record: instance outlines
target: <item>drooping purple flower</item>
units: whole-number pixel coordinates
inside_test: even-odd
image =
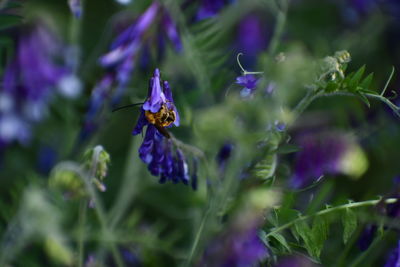
[[[101,120],[100,112],[103,108],[109,106],[116,107],[125,93],[127,86],[130,81],[134,70],[140,61],[143,61],[144,53],[150,49],[155,43],[159,47],[159,43],[153,41],[155,39],[168,37],[177,51],[181,50],[182,46],[178,30],[175,23],[166,9],[158,1],[154,1],[136,20],[136,21],[121,33],[112,43],[109,51],[99,58],[99,64],[108,70],[102,79],[93,90],[90,102],[88,114],[83,131],[87,133],[81,135],[86,137],[90,134],[87,130],[96,128],[96,122],[93,122],[93,116],[98,116],[97,120]],[[159,108],[158,103],[148,103],[145,105],[150,105],[153,111]],[[153,92],[165,98],[164,94],[158,90]],[[161,86],[160,83],[154,82],[155,86]],[[154,96],[150,100],[160,100]],[[106,79],[107,84],[106,91],[104,84]],[[179,116],[175,124],[179,125]],[[158,79],[155,75],[154,79]]]
[[[400,265],[400,241],[398,241],[398,244],[396,248],[391,252],[387,261],[384,266],[385,267],[399,267]]]
[[[70,67],[66,64],[65,59],[58,57],[65,48],[59,40],[48,29],[41,25],[37,25],[29,30],[20,32],[16,41],[16,50],[14,56],[6,67],[3,78],[3,85],[0,91],[0,139],[2,144],[7,144],[15,140],[21,143],[26,144],[30,138],[31,125],[36,122],[40,121],[47,115],[48,104],[52,98],[57,92],[66,97],[74,97],[79,93],[80,87],[80,83],[74,75]],[[75,94],[67,94],[71,91],[66,92],[64,87],[66,83],[75,84],[76,88],[71,88]]]
[[[367,167],[367,161],[361,149],[351,136],[341,133],[331,133],[324,132],[312,134],[312,133],[305,134],[298,138],[297,143],[302,150],[297,153],[295,161],[294,172],[291,178],[291,185],[296,188],[303,187],[310,184],[325,175],[345,174],[356,178],[363,174]]]
[[[187,185],[190,180],[190,174],[187,160],[181,149],[175,147],[164,127],[169,127],[173,125],[179,126],[179,115],[172,98],[172,92],[167,80],[162,82],[160,72],[157,68],[150,80],[148,96],[141,109],[140,115],[136,125],[133,131],[133,135],[137,135],[143,132],[143,128],[147,125],[146,133],[142,144],[139,149],[139,156],[144,163],[148,165],[148,169],[152,175],[160,177],[159,183],[164,183],[168,181],[175,183],[181,182]]]

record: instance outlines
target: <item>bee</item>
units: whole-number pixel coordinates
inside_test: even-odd
[[[154,113],[151,112],[147,110],[145,112],[145,116],[149,123],[154,125],[159,132],[164,136],[168,138],[170,138],[171,137],[169,133],[165,128],[174,123],[176,119],[176,114],[175,112],[171,107],[170,110],[166,104],[162,104],[162,105],[158,112]]]
[[[164,136],[167,138],[171,138],[171,137],[170,133],[164,128],[169,126],[176,121],[176,114],[173,108],[168,108],[167,101],[167,103],[162,104],[159,110],[160,111],[158,111],[154,113],[150,111],[146,110],[145,112],[145,116],[147,120],[150,124],[154,125],[157,130]],[[123,109],[144,104],[145,103],[136,103],[117,108],[112,111],[113,112]]]

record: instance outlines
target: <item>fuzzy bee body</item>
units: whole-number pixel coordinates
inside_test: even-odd
[[[154,125],[161,134],[168,138],[170,138],[170,134],[168,132],[165,128],[174,123],[176,119],[176,115],[175,111],[171,108],[171,109],[168,108],[166,104],[163,104],[159,110],[155,113],[153,113],[147,110],[145,112],[145,116],[147,120],[149,123]]]

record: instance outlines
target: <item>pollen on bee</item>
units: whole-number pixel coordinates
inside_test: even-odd
[[[155,113],[153,113],[149,111],[145,111],[145,116],[149,123],[161,127],[166,127],[173,123],[175,121],[176,117],[175,111],[172,109],[168,109],[168,107],[164,103],[159,110]]]

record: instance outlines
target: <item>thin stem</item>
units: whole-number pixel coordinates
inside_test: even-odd
[[[266,235],[267,237],[274,234],[286,229],[290,227],[298,222],[310,219],[311,218],[327,214],[333,212],[341,210],[361,207],[368,206],[372,206],[382,202],[382,199],[378,199],[376,200],[371,200],[360,202],[355,202],[342,205],[330,208],[325,209],[310,215],[302,216],[301,216],[294,220],[285,224],[275,228]],[[391,198],[384,200],[384,203],[389,204],[391,204],[396,202],[399,200],[396,198]]]
[[[240,61],[240,56],[244,55],[242,54],[244,53],[238,53],[237,58],[237,63],[242,71],[242,74],[245,75],[253,74],[258,75],[258,74],[262,74],[265,72],[249,72],[245,70]]]
[[[286,22],[288,6],[289,6],[289,0],[281,0],[282,5],[278,5],[278,12],[276,24],[274,29],[274,33],[269,47],[268,52],[271,57],[273,57],[276,52],[278,46],[282,36],[284,27]],[[279,0],[277,0],[278,3]]]
[[[200,224],[199,228],[197,232],[191,248],[190,253],[187,259],[187,260],[183,266],[186,267],[192,266],[191,265],[191,263],[196,251],[202,235],[204,230],[204,228],[211,212],[212,207],[210,206],[205,213]]]
[[[395,70],[395,69],[393,65],[392,70],[387,81],[386,82],[386,83],[380,95],[383,96],[385,93],[389,85],[389,84],[393,77]]]
[[[84,244],[86,237],[85,228],[87,209],[87,203],[86,199],[82,199],[80,203],[79,214],[79,231],[78,250],[78,266],[81,267],[83,266],[84,258]]]

